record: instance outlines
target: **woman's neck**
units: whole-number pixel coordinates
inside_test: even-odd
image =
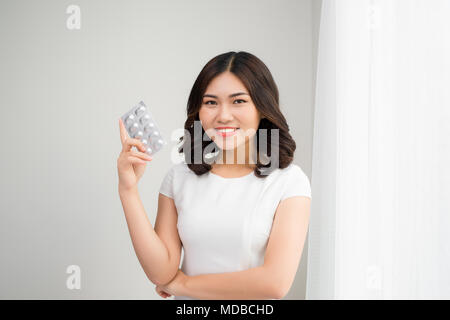
[[[245,172],[247,173],[252,171],[256,166],[256,150],[254,142],[251,145],[251,151],[249,149],[250,144],[248,140],[245,143],[236,148],[229,150],[224,150],[220,149],[215,162],[212,165],[212,169],[213,173],[218,172],[224,173],[228,175],[239,174]],[[252,153],[253,157],[250,157],[250,151]],[[254,139],[249,139],[252,141]]]

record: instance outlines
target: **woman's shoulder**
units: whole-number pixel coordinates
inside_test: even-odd
[[[300,166],[296,164],[291,162],[286,168],[280,169],[279,168],[280,173],[280,177],[284,179],[295,178],[301,179],[305,179],[309,180],[309,179],[303,170]]]
[[[311,187],[310,180],[301,167],[298,165],[292,163],[284,169],[280,169],[281,173],[281,185],[282,193],[281,200],[285,199],[292,196],[302,196],[311,197]]]

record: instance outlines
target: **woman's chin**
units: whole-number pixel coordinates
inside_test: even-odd
[[[217,147],[223,151],[230,151],[235,149],[239,147],[240,145],[237,146],[233,144],[229,144],[223,145],[215,143],[219,146]]]

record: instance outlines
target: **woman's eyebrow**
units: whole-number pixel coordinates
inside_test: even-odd
[[[229,95],[230,98],[241,95],[248,95],[248,94],[243,92],[240,92],[236,93]],[[218,97],[214,95],[210,94],[206,94],[202,96],[205,97],[210,97],[215,98],[217,99]]]

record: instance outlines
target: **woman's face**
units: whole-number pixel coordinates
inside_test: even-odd
[[[248,91],[238,77],[230,72],[224,72],[213,79],[208,86],[203,97],[202,105],[199,111],[199,117],[203,127],[207,134],[217,145],[221,150],[232,150],[248,142],[250,138],[254,136],[258,128],[261,117],[260,113],[256,108],[250,96]],[[230,129],[225,131],[219,129],[223,127],[230,127]]]

